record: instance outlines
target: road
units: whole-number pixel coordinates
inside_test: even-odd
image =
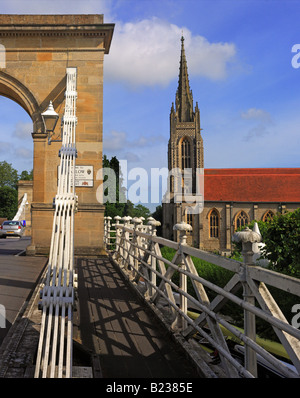
[[[13,237],[4,239],[0,239],[0,346],[8,331],[26,302],[29,298],[47,261],[47,257],[29,257],[21,255],[25,250],[31,241],[30,237],[17,238]],[[5,321],[3,317],[5,315]]]

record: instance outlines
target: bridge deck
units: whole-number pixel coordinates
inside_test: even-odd
[[[74,317],[74,338],[100,356],[101,369],[103,377],[110,378],[152,378],[157,377],[168,378],[183,377],[187,378],[196,377],[195,371],[192,366],[179,351],[178,347],[154,317],[149,310],[145,308],[119,272],[111,263],[108,258],[98,259],[84,259],[78,258],[76,266],[79,280],[78,293],[79,300],[78,311]]]

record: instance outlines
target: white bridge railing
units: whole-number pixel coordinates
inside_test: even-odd
[[[253,245],[261,239],[260,234],[248,229],[235,234],[235,240],[242,241],[244,262],[240,262],[190,247],[186,243],[186,233],[191,227],[184,223],[175,224],[174,229],[180,232],[180,242],[175,242],[156,236],[156,226],[160,224],[151,218],[145,226],[140,218],[121,217],[117,216],[113,225],[110,217],[105,217],[105,230],[104,243],[111,258],[137,287],[142,285],[144,297],[153,305],[164,303],[168,312],[170,327],[180,333],[187,340],[196,334],[204,341],[208,342],[218,352],[222,367],[228,377],[258,377],[258,363],[262,363],[274,370],[282,377],[298,378],[300,374],[300,330],[289,324],[266,285],[280,289],[288,294],[300,297],[300,280],[255,265],[253,261]],[[233,272],[233,276],[225,286],[221,287],[199,276],[192,258],[201,259]],[[289,360],[283,360],[275,355],[260,342],[256,335],[256,321],[258,317],[271,324],[280,342],[276,343],[282,348]],[[229,301],[242,308],[244,323],[244,329],[239,328],[230,323],[222,315],[222,307]],[[174,256],[171,262],[160,253],[162,246],[174,249]],[[243,354],[240,358],[234,354],[229,342],[236,341],[236,347]],[[212,301],[209,300],[206,288],[217,294]],[[235,294],[241,286],[243,290],[242,298]],[[192,288],[188,289],[188,280]],[[231,339],[227,338],[231,334]]]
[[[75,160],[77,155],[75,143],[75,133],[77,121],[76,114],[76,104],[77,94],[76,90],[77,68],[67,68],[66,80],[65,107],[62,129],[62,146],[59,152],[60,160],[57,194],[55,198],[55,208],[48,267],[39,305],[42,311],[42,318],[35,372],[35,377],[68,378],[72,377],[72,356],[73,310],[76,281],[76,276],[74,272],[74,214],[77,208],[77,197],[75,193]]]

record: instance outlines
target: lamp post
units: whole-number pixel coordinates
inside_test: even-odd
[[[44,125],[44,127],[47,133],[49,134],[48,138],[48,142],[50,145],[51,141],[51,133],[53,135],[59,116],[55,111],[51,100],[46,111],[41,114]]]

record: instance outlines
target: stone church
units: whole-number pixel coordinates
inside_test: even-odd
[[[168,168],[170,173],[168,191],[163,201],[163,218],[162,233],[165,238],[178,240],[177,232],[172,229],[177,222],[185,221],[192,226],[192,231],[188,232],[187,243],[192,246],[209,251],[214,251],[224,254],[229,253],[232,248],[232,236],[236,229],[249,223],[253,220],[268,220],[276,214],[294,210],[300,207],[300,168],[249,168],[227,169],[204,169],[204,148],[200,124],[200,112],[197,102],[194,108],[192,92],[189,83],[188,71],[184,45],[184,40],[182,36],[178,88],[176,94],[175,101],[172,105],[170,115],[170,137],[168,145]],[[204,199],[201,209],[196,211],[191,200],[186,199],[191,195],[197,200],[198,193],[197,184],[200,177],[198,170],[202,170],[202,180],[204,189],[200,190]],[[179,176],[173,173],[174,169],[179,171]],[[186,168],[190,173],[183,173]],[[177,200],[178,195],[184,200]]]

